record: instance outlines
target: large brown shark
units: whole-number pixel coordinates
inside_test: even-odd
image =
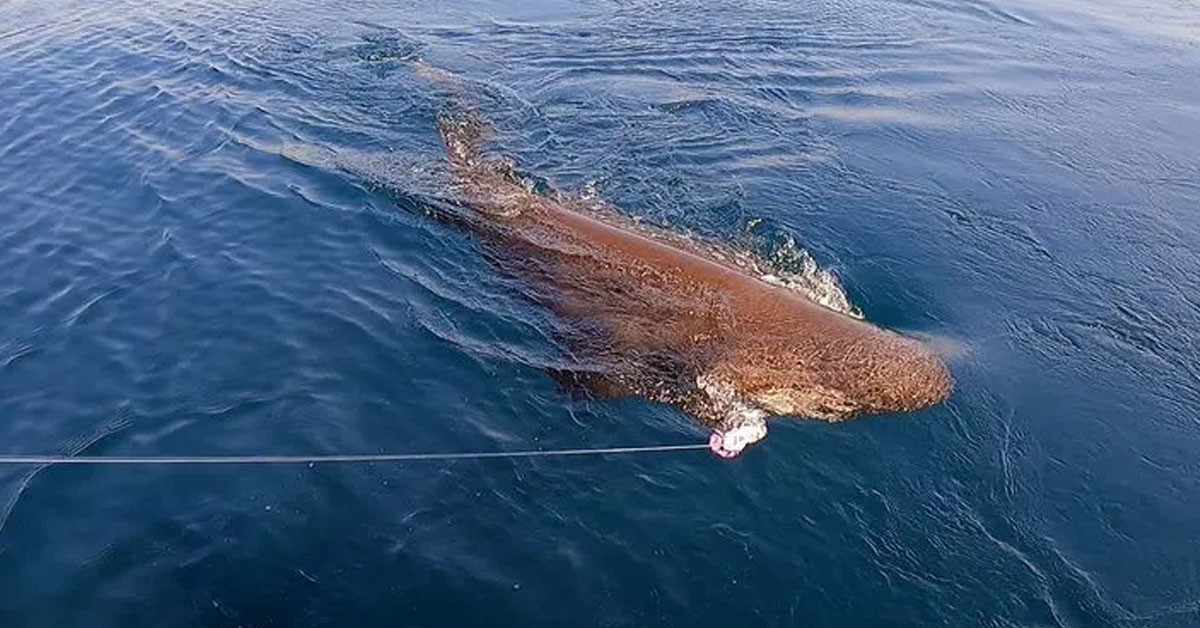
[[[533,295],[570,324],[572,349],[579,366],[567,378],[601,395],[636,395],[675,405],[714,429],[709,444],[716,454],[729,458],[766,435],[766,417],[780,415],[839,421],[861,414],[916,410],[944,400],[952,387],[950,375],[941,360],[920,342],[824,307],[803,294],[769,282],[713,247],[648,229],[592,203],[537,192],[520,178],[506,159],[485,156],[483,146],[488,126],[470,107],[458,107],[459,112],[441,117],[438,126],[455,180],[457,203],[467,210],[457,218],[481,236],[497,263],[527,281]]]

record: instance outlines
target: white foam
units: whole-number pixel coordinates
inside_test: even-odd
[[[796,245],[794,240],[790,236],[772,252],[771,257],[767,262],[768,270],[760,275],[763,281],[803,294],[815,302],[830,309],[860,319],[864,318],[861,310],[852,304],[833,271],[820,266],[806,249]]]

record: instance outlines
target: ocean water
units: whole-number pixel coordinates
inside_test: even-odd
[[[8,0],[0,15],[0,452],[112,455],[486,451],[702,442],[706,433],[678,410],[637,399],[591,400],[567,394],[539,366],[560,349],[546,331],[553,321],[480,254],[479,242],[427,212],[446,182],[434,120],[446,100],[405,63],[416,56],[461,77],[497,129],[489,147],[543,187],[603,199],[647,223],[746,251],[802,275],[810,255],[868,320],[927,339],[945,355],[957,383],[950,400],[926,411],[835,424],[777,419],[768,438],[733,462],[699,451],[616,456],[318,466],[0,467],[0,626],[1200,626],[1200,6],[1183,0],[1060,0],[570,1]]]

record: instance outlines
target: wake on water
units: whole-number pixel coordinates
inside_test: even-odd
[[[793,291],[828,309],[862,320],[864,314],[849,299],[835,273],[823,267],[788,233],[779,238],[752,233],[762,222],[753,218],[745,224],[746,243],[723,243],[665,226],[651,225],[600,200],[594,182],[587,182],[578,193],[571,194],[541,185],[512,165],[511,174],[532,190],[540,190],[567,202],[573,207],[592,211],[607,221],[635,230],[644,235],[733,265],[767,283]],[[288,158],[311,166],[342,170],[371,184],[424,204],[428,213],[444,212],[447,206],[465,208],[464,199],[456,198],[454,179],[444,154],[412,153],[371,153],[352,150],[333,150],[301,145],[288,145],[280,148],[279,153]],[[409,41],[388,55],[388,59],[405,63],[418,75],[440,90],[456,107],[473,109],[470,91],[462,77],[427,63],[420,56],[421,44]]]
[[[730,243],[718,242],[696,235],[651,224],[625,213],[598,199],[593,186],[586,186],[581,193],[551,192],[567,200],[575,201],[572,205],[597,214],[605,220],[636,231],[646,236],[732,264],[768,283],[793,291],[829,309],[860,319],[864,317],[862,311],[850,301],[835,272],[820,265],[807,249],[797,244],[793,236],[785,234],[773,245],[766,236],[749,234],[761,222],[756,219],[747,222],[745,242]],[[362,152],[350,149],[335,150],[300,144],[279,146],[277,152],[288,159],[313,167],[339,170],[389,192],[425,203],[431,212],[442,212],[446,206],[462,207],[462,199],[456,198],[453,180],[442,155],[431,152],[401,153]],[[535,183],[528,180],[527,185],[532,189]]]

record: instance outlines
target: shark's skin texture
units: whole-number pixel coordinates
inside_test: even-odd
[[[637,395],[677,406],[712,428],[711,450],[729,458],[766,435],[766,417],[774,414],[838,421],[862,414],[917,410],[945,399],[953,383],[943,362],[921,343],[819,305],[800,293],[775,285],[680,238],[660,237],[581,202],[539,194],[522,182],[505,160],[484,157],[481,147],[488,125],[469,108],[440,119],[438,125],[457,184],[456,195],[468,212],[458,218],[487,243],[492,258],[509,271],[527,280],[532,294],[573,326],[573,350],[581,366],[568,379],[604,396]]]

